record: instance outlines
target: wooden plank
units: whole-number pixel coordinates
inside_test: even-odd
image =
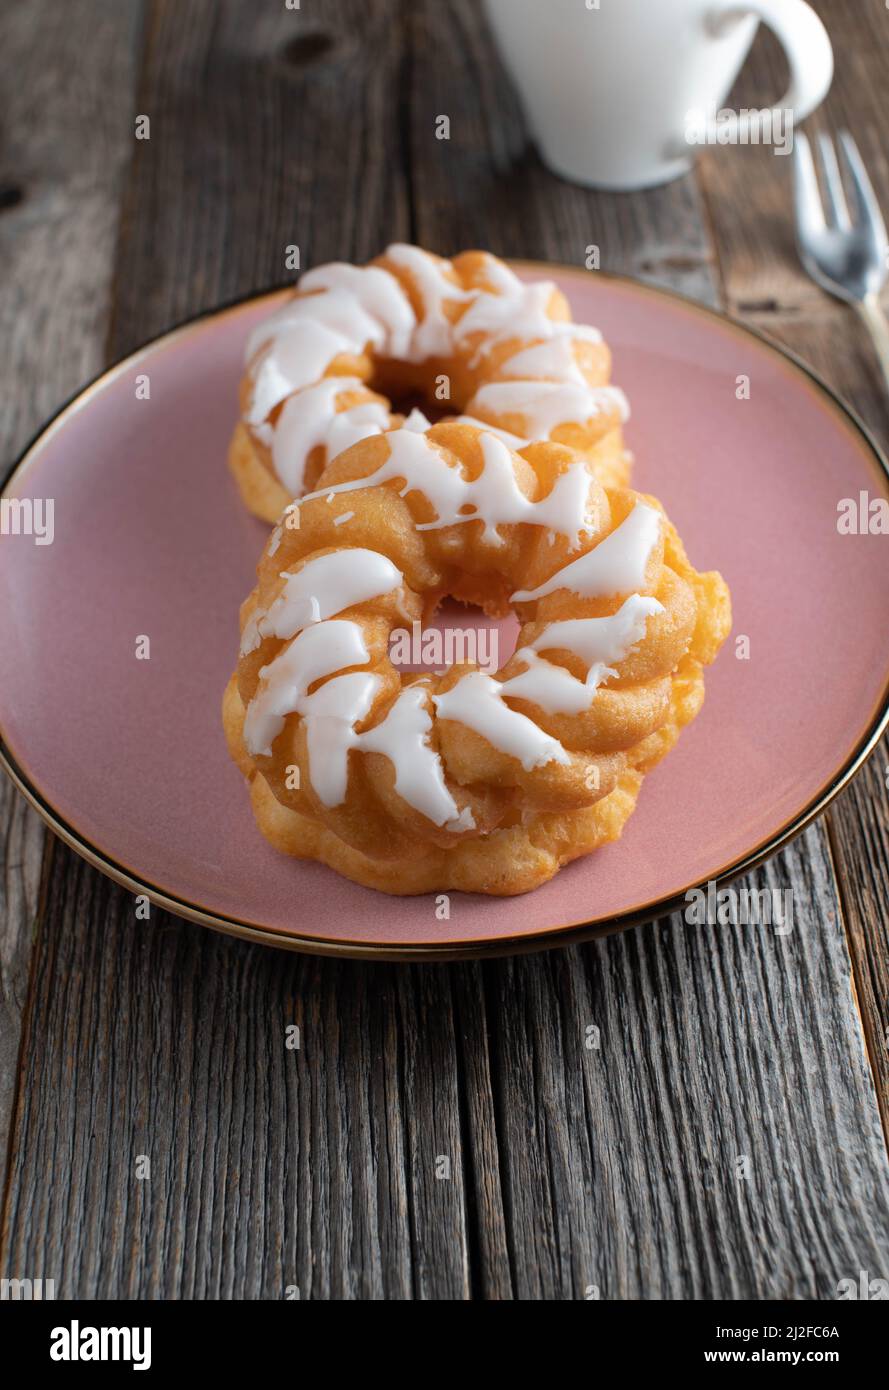
[[[884,1249],[888,1227],[886,1173],[869,1073],[865,1068],[826,828],[821,824],[741,886],[793,889],[798,925],[788,942],[748,929],[691,929],[677,919],[575,951],[486,966],[487,1031],[493,1040],[492,1085],[503,1225],[495,1202],[480,1249],[480,1285],[494,1296],[507,1287],[520,1297],[582,1297],[592,1285],[606,1298],[830,1296],[843,1272]],[[550,175],[528,147],[521,118],[476,7],[464,0],[445,7],[431,2],[411,7],[412,200],[418,240],[448,252],[476,242],[508,255],[582,263],[588,242],[600,246],[602,268],[632,273],[717,304],[718,278],[704,207],[694,177],[659,190],[613,197],[571,186]],[[489,1114],[469,1105],[470,1148],[491,1142]],[[584,1029],[590,1024],[602,1030],[601,1052],[583,1050]],[[815,1067],[819,1078],[810,1100],[797,1107],[793,1101]],[[436,117],[451,114],[451,140],[435,140]],[[435,55],[460,51],[460,80]],[[739,1182],[734,1162],[747,1155],[753,1177]],[[749,195],[736,188],[732,205],[749,205]]]
[[[889,918],[886,895],[889,878],[889,844],[889,759],[885,739],[873,758],[829,815],[831,841],[839,871],[849,947],[854,969],[855,989],[869,1061],[876,1080],[884,1131],[889,1144]]]
[[[762,886],[794,889],[795,929],[784,938],[765,928],[691,928],[678,917],[570,953],[552,953],[543,962],[521,958],[499,972],[496,1055],[510,1242],[519,1297],[631,1299],[831,1299],[840,1277],[886,1263],[887,1195],[881,1138],[866,1066],[848,999],[849,964],[817,838],[812,831],[762,873]],[[599,1048],[587,1051],[583,1043],[590,1024],[599,1030]]]
[[[248,6],[235,0],[195,0],[187,6],[158,0],[150,6],[145,76],[139,102],[152,120],[150,140],[137,141],[132,177],[124,207],[111,356],[119,356],[182,319],[253,290],[295,278],[285,260],[288,246],[298,246],[302,270],[335,257],[368,260],[386,239],[409,234],[406,184],[399,162],[398,105],[391,99],[401,61],[396,0],[375,3],[372,17],[358,0],[323,7],[318,18],[309,4],[296,11],[281,5]]]
[[[805,275],[794,246],[789,161],[759,148],[716,150],[701,165],[706,196],[720,249],[720,264],[730,311],[770,334],[806,360],[863,418],[885,448],[889,443],[889,402],[870,341],[853,312],[827,295]],[[889,756],[884,746],[828,815],[832,846],[840,872],[841,896],[864,1034],[877,1086],[884,1127],[889,1137],[889,806],[885,789]],[[818,7],[830,30],[836,57],[835,80],[828,100],[809,124],[818,130],[850,129],[858,143],[883,208],[889,210],[889,164],[885,151],[885,77],[889,48],[885,12],[847,0],[820,0]],[[730,104],[751,104],[781,90],[784,74],[776,43],[762,34]],[[743,195],[751,186],[757,189],[753,201]]]
[[[26,1042],[6,1224],[4,1267],[57,1278],[56,1295],[211,1298],[330,1298],[466,1297],[470,1280],[459,1091],[460,1059],[448,973],[303,961],[222,938],[155,913],[152,924],[137,924],[129,897],[60,847],[48,885],[47,923],[34,966],[32,1028]],[[406,184],[398,153],[399,5],[342,4],[323,11],[325,49],[315,17],[276,6],[160,0],[150,7],[139,109],[150,117],[150,140],[137,143],[118,250],[111,356],[117,356],[186,315],[285,276],[284,248],[298,243],[303,264],[334,258],[365,260],[389,239],[409,237]],[[288,1024],[301,1028],[300,1051],[285,1048]],[[138,1156],[151,1158],[151,1180],[137,1177]]]
[[[5,776],[0,783],[0,823],[4,827],[0,847],[0,920],[3,926],[0,941],[0,1135],[6,1141],[14,1107],[23,1019],[37,916],[42,863],[47,842],[42,822]],[[7,1146],[4,1141],[0,1150],[0,1191],[6,1174]]]
[[[452,1015],[442,1002],[448,979],[431,968],[368,967],[282,954],[247,945],[155,913],[151,922],[136,922],[131,897],[62,849],[46,909],[54,926],[38,953],[35,995],[40,1037],[31,1041],[15,1139],[16,1163],[7,1220],[6,1268],[33,1271],[56,1279],[56,1296],[154,1298],[349,1298],[463,1297],[467,1291],[461,1142]],[[450,1178],[434,1176],[442,1155],[450,1160]],[[287,1028],[299,1026],[299,1048],[287,1047]]]
[[[35,0],[28,6],[5,6],[0,17],[0,103],[4,115],[0,136],[0,245],[4,292],[0,301],[0,337],[5,349],[0,365],[0,456],[4,472],[38,427],[71,393],[100,369],[110,304],[111,275],[122,177],[132,149],[133,53],[139,29],[140,0],[130,0],[99,11],[87,0],[60,7],[49,0]],[[22,1019],[36,916],[45,839],[42,823],[5,777],[0,776],[0,921],[0,1135],[6,1136],[14,1097]],[[6,1142],[0,1143],[0,1189],[5,1172]],[[78,80],[57,80],[74,71]]]

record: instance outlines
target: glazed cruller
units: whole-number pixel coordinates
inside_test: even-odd
[[[326,464],[314,489],[288,512],[271,535],[258,569],[258,584],[242,608],[241,655],[225,697],[224,720],[231,753],[250,782],[254,812],[264,836],[287,853],[324,862],[351,879],[394,894],[456,889],[498,894],[522,893],[548,880],[563,864],[618,837],[635,804],[644,775],[664,756],[703,701],[703,665],[713,660],[730,627],[729,593],[720,575],[696,573],[658,502],[624,487],[602,486],[593,458],[557,442],[537,442],[514,450],[497,432],[476,424],[442,422],[425,431],[398,427],[359,441]],[[513,609],[522,623],[516,650],[496,676],[462,665],[440,676],[399,673],[388,658],[392,627],[428,619],[446,594],[497,615]]]
[[[597,328],[573,323],[565,297],[552,282],[523,283],[506,264],[485,252],[469,251],[448,261],[416,247],[397,244],[365,267],[333,262],[304,273],[294,294],[250,334],[241,391],[241,416],[230,445],[229,462],[246,505],[263,520],[275,522],[286,504],[315,486],[327,462],[355,442],[403,425],[406,417],[393,409],[392,399],[421,398],[428,409],[489,427],[514,450],[531,441],[546,440],[568,444],[590,459],[603,483],[626,484],[630,465],[620,430],[628,410],[625,395],[610,383],[610,353]],[[413,428],[427,428],[429,421],[416,409],[407,417]]]

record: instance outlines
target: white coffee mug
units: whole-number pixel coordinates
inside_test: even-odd
[[[485,0],[489,19],[505,65],[519,91],[530,127],[546,163],[558,174],[585,185],[627,190],[660,184],[688,172],[697,147],[703,144],[770,143],[789,154],[794,123],[802,121],[827,94],[833,74],[833,52],[823,23],[804,0],[587,0]],[[786,51],[791,75],[790,89],[774,108],[730,113],[720,109],[749,50],[760,19],[774,30]]]

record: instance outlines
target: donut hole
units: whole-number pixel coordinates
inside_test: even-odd
[[[398,674],[404,677],[442,674],[455,665],[472,664],[491,676],[506,664],[515,650],[520,624],[512,612],[498,618],[487,615],[480,607],[463,603],[451,597],[445,597],[425,622],[393,627],[389,635],[389,658]]]
[[[432,395],[420,390],[400,390],[390,377],[371,378],[368,384],[369,389],[377,391],[389,400],[391,412],[408,418],[413,410],[419,410],[432,425],[450,418],[462,408],[450,400],[446,401],[438,400]]]
[[[412,410],[420,411],[432,425],[452,420],[465,412],[477,389],[478,368],[470,370],[460,359],[432,358],[419,363],[367,354],[370,370],[365,382],[368,389],[387,399],[392,412],[408,418]]]

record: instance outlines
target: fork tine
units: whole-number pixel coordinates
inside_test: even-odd
[[[829,213],[835,225],[842,230],[848,230],[851,225],[850,217],[834,144],[830,136],[823,131],[819,136],[819,144]]]
[[[801,241],[805,241],[807,234],[824,229],[825,223],[811,148],[808,137],[801,132],[795,135],[793,153],[795,214],[797,233]]]
[[[843,156],[851,179],[859,221],[868,226],[876,242],[880,243],[885,250],[887,243],[887,233],[881,210],[855,141],[848,131],[841,131],[839,137]]]

